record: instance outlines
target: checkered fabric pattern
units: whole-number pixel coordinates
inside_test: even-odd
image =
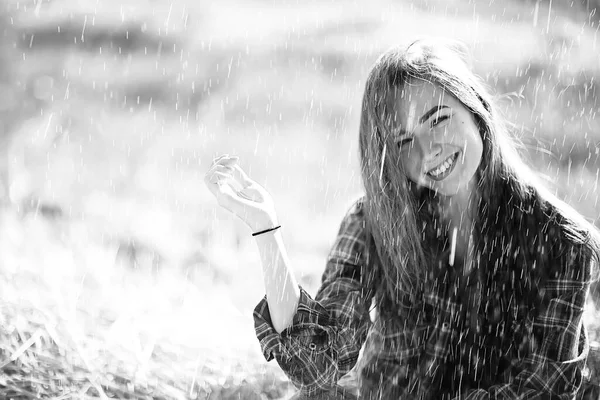
[[[354,367],[362,347],[363,355],[358,363],[360,399],[462,399],[466,400],[501,399],[574,399],[584,379],[583,372],[589,351],[589,344],[582,318],[588,292],[591,267],[589,260],[575,250],[568,251],[552,262],[557,264],[547,268],[549,275],[539,293],[542,306],[534,314],[511,288],[521,278],[512,274],[512,286],[468,277],[458,280],[441,274],[437,289],[423,295],[423,302],[416,308],[417,326],[407,327],[400,321],[378,318],[373,323],[369,315],[372,297],[365,283],[365,220],[362,199],[355,203],[342,221],[337,238],[328,258],[321,286],[314,299],[301,287],[299,306],[291,325],[279,335],[272,325],[265,295],[254,310],[255,330],[266,360],[275,359],[299,391],[301,398],[324,398],[336,388],[338,380]],[[490,288],[500,295],[496,308],[486,309]]]

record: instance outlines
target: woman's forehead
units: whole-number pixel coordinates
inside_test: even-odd
[[[437,84],[428,81],[412,80],[401,86],[393,88],[388,98],[388,112],[391,119],[397,123],[401,123],[405,125],[412,123],[428,110],[435,106],[447,105],[452,107],[456,101],[450,93]]]
[[[459,106],[458,102],[452,94],[439,85],[428,81],[412,80],[405,84],[392,89],[388,97],[385,119],[389,121],[394,128],[411,131],[417,124],[420,118],[426,113],[434,107],[443,105],[454,108]]]

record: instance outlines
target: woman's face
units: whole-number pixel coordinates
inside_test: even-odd
[[[397,89],[395,95],[391,99],[395,112],[392,116],[392,128],[395,136],[394,140],[400,152],[400,160],[409,179],[417,184],[447,196],[452,196],[469,187],[482,158],[483,143],[472,113],[450,93],[444,91],[437,85],[430,82],[412,80],[401,88]]]

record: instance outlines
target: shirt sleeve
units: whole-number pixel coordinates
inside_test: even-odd
[[[507,383],[492,386],[487,390],[474,390],[460,396],[461,400],[503,399],[510,400],[557,399],[574,399],[582,383],[585,364],[589,350],[589,346],[583,321],[584,308],[591,278],[591,262],[580,253],[574,251],[566,256],[567,260],[562,260],[558,271],[552,271],[544,290],[544,310],[533,320],[533,337],[536,346],[533,352],[522,360],[513,368],[514,372]]]
[[[336,240],[328,256],[321,286],[314,299],[301,287],[298,308],[290,326],[279,334],[272,326],[266,295],[254,309],[255,330],[264,356],[267,362],[275,358],[282,369],[302,394],[310,396],[327,391],[336,386],[337,381],[354,366],[370,325],[369,308],[372,297],[369,287],[365,259],[364,218],[361,199],[353,205],[342,221]]]

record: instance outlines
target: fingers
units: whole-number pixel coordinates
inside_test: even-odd
[[[226,154],[218,157],[214,159],[213,160],[212,166],[220,164],[225,165],[229,165],[238,161],[240,157],[236,156],[230,156]]]
[[[224,207],[233,212],[238,211],[249,205],[251,200],[246,196],[239,196],[239,191],[234,186],[231,179],[224,178],[217,181],[213,192],[219,204]],[[216,172],[216,174],[223,175],[222,173]]]
[[[223,155],[215,159],[206,174],[205,179],[211,183],[216,183],[216,179],[214,173],[216,171],[227,173],[231,173],[231,177],[243,188],[253,185],[255,183],[237,163],[240,157]]]
[[[218,179],[218,177],[225,178],[233,178],[233,168],[227,166],[221,165],[217,165],[212,168],[211,169],[209,174],[207,174],[208,178],[211,183],[217,183]]]
[[[235,194],[233,190],[230,185],[223,180],[219,180],[214,186],[213,192],[216,198],[218,203],[222,206],[231,211],[234,211],[234,207],[231,206],[235,205],[235,201],[234,203]]]
[[[233,170],[236,172],[240,179],[243,184],[243,188],[251,185],[255,182],[251,179],[250,179],[243,169],[242,169],[237,163],[232,165]]]
[[[205,183],[209,184],[213,184],[217,183],[217,178],[215,174],[216,172],[220,172],[226,174],[231,174],[233,173],[233,169],[232,167],[227,165],[223,165],[222,163],[216,163],[218,164],[213,164],[209,170],[206,173],[204,177]]]
[[[219,156],[218,156],[213,159],[213,163],[217,162],[219,160],[230,156],[227,154],[223,154]]]
[[[232,178],[230,174],[218,171],[214,171],[210,179],[210,182],[216,184],[218,184],[220,181],[230,179]]]
[[[240,157],[223,155],[214,159],[213,163],[205,175],[205,182],[209,189],[220,203],[230,203],[234,201],[238,203],[242,203],[259,201],[261,198],[260,194],[252,191],[246,193],[244,190],[251,190],[251,188],[256,186],[254,182],[237,163]]]
[[[234,169],[231,167],[220,165],[216,165],[213,169],[208,179],[209,183],[213,184],[217,184],[221,182],[227,183],[235,193],[237,193],[244,189],[244,185],[240,183],[233,173]]]
[[[237,157],[232,157],[230,158],[219,160],[219,165],[224,165],[231,166],[238,162],[239,158]]]
[[[237,162],[239,158],[235,156],[231,157],[227,155],[222,155],[222,156],[215,158],[213,162],[208,170],[205,175],[205,182],[211,179],[212,174],[215,170],[219,170],[219,167],[230,167]]]

